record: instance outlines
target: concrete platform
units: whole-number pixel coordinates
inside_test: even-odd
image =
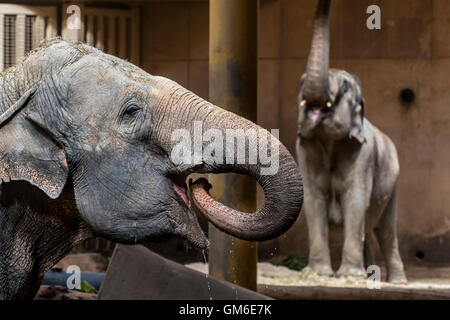
[[[265,285],[258,285],[258,292],[276,299],[285,300],[450,300],[450,291],[439,289],[419,289],[397,288],[396,287],[388,288],[373,289],[354,287],[336,287],[314,286],[287,286]]]
[[[305,299],[348,299],[371,300],[428,299],[450,299],[450,267],[444,267],[438,268],[414,266],[406,269],[406,273],[409,280],[408,284],[400,285],[395,285],[385,282],[380,282],[380,289],[368,289],[367,280],[359,279],[340,278],[319,276],[307,267],[300,272],[289,269],[283,266],[276,266],[269,263],[258,263],[258,292],[276,299],[290,300]],[[207,264],[200,263],[186,265],[186,266],[207,274]]]
[[[220,280],[166,259],[140,245],[133,246],[117,245],[98,296],[101,300],[210,300],[263,300],[271,298],[225,281]]]

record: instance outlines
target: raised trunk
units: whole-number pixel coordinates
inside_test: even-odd
[[[306,77],[303,92],[303,98],[312,103],[318,103],[323,105],[329,102],[329,84],[328,80],[329,60],[329,18],[330,0],[319,0],[314,23],[314,28],[310,53],[309,55],[306,72]]]
[[[205,180],[191,185],[191,196],[194,203],[212,223],[222,230],[234,236],[248,240],[265,240],[273,238],[283,233],[294,223],[300,212],[303,201],[303,190],[301,178],[295,161],[285,147],[271,134],[255,124],[237,115],[215,106],[202,99],[174,83],[168,92],[172,92],[168,101],[160,103],[161,108],[156,117],[160,127],[155,130],[159,136],[157,137],[167,152],[171,152],[175,142],[171,141],[172,131],[178,129],[187,129],[194,137],[194,122],[201,121],[203,132],[212,129],[219,129],[225,138],[227,129],[255,130],[258,134],[256,146],[276,146],[275,150],[279,151],[279,169],[272,174],[262,175],[259,161],[255,164],[248,163],[249,143],[245,145],[246,159],[244,164],[226,164],[226,153],[224,148],[223,159],[222,163],[212,163],[207,159],[203,159],[200,165],[183,165],[177,167],[180,173],[202,172],[207,173],[223,173],[230,172],[248,175],[252,177],[262,186],[265,196],[265,202],[263,207],[255,213],[244,213],[225,206],[211,198],[208,193],[208,185]],[[209,142],[203,142],[204,147]]]

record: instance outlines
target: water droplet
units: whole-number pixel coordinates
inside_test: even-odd
[[[213,298],[211,294],[211,287],[209,279],[209,271],[208,264],[206,256],[205,250],[202,250],[202,254],[207,268],[205,275],[207,283],[207,285],[209,296],[209,300],[213,300]]]

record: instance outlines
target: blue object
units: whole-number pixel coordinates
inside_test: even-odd
[[[42,285],[57,285],[66,287],[68,278],[73,275],[73,273],[69,273],[62,271],[49,271],[45,273],[43,280]],[[89,283],[93,287],[97,290],[99,290],[104,279],[106,273],[86,272],[81,272],[81,285],[85,281]]]

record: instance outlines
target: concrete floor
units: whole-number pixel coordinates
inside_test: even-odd
[[[278,266],[264,262],[258,264],[258,284],[261,286],[268,286],[321,287],[350,288],[368,288],[368,280],[330,277],[319,276],[310,269],[306,268],[301,271],[297,271],[291,270],[283,266]],[[410,266],[405,271],[408,278],[408,284],[394,285],[381,281],[380,286],[382,288],[414,289],[423,290],[442,290],[450,293],[450,267],[432,267]],[[185,266],[204,273],[208,272],[208,266],[204,263],[192,263]],[[381,269],[382,279],[385,274],[385,270]]]

